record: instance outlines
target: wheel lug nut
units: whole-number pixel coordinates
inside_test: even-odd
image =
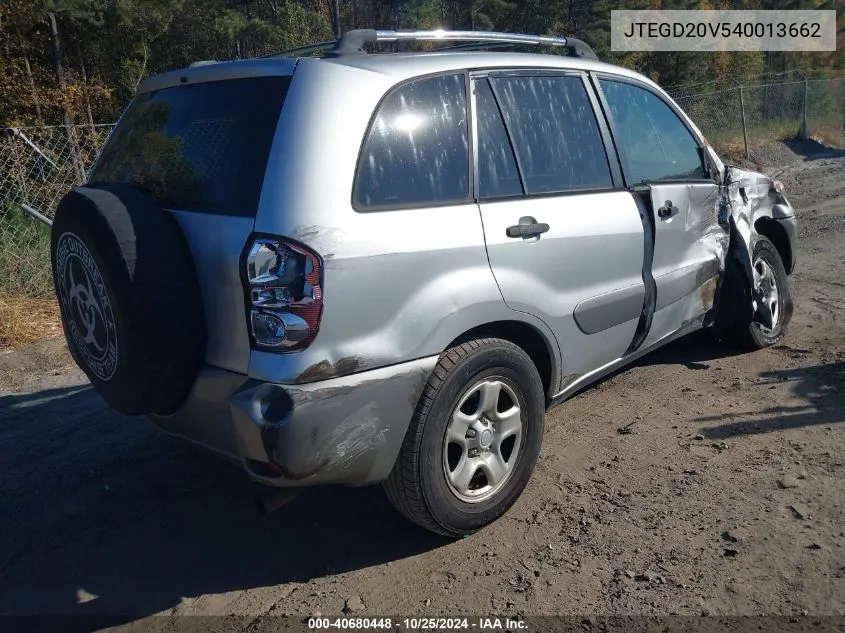
[[[478,454],[478,449],[470,449],[468,452],[468,456],[471,457],[476,457]]]
[[[471,428],[467,430],[466,437],[471,438],[477,437],[477,433],[475,429]]]

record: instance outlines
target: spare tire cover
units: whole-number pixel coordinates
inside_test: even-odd
[[[128,415],[171,413],[180,407],[190,391],[204,358],[206,331],[197,276],[186,240],[174,218],[134,186],[115,184],[98,184],[75,188],[62,199],[56,211],[51,236],[51,257],[53,278],[66,340],[73,358],[106,402],[113,408]]]

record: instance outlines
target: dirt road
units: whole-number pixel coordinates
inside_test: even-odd
[[[791,279],[797,309],[786,343],[758,353],[738,355],[700,335],[683,340],[608,379],[550,412],[542,455],[532,482],[515,508],[491,528],[459,542],[446,542],[408,525],[392,511],[378,489],[314,489],[267,519],[252,510],[253,486],[240,471],[160,433],[141,420],[126,419],[106,409],[55,341],[0,356],[0,505],[4,509],[0,540],[0,613],[112,614],[128,624],[154,614],[229,614],[249,617],[217,621],[220,628],[270,630],[273,614],[341,614],[348,599],[354,614],[685,614],[845,614],[845,319],[845,156],[814,151],[811,161],[782,150],[793,163],[765,167],[784,181],[800,213],[802,242],[797,269]]]

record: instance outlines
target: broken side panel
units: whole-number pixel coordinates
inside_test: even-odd
[[[648,346],[696,322],[702,323],[705,314],[713,307],[717,281],[724,268],[724,261],[728,243],[728,231],[719,222],[719,187],[716,182],[668,182],[649,185],[647,199],[655,229],[654,255],[652,269],[657,290],[652,325],[643,345]]]
[[[729,223],[730,243],[725,262],[726,273],[719,290],[715,324],[717,330],[724,331],[746,327],[754,320],[771,327],[772,315],[766,308],[766,303],[758,300],[759,290],[753,264],[753,251],[756,232],[754,223],[762,217],[773,218],[791,217],[794,212],[783,194],[783,186],[763,174],[727,165],[723,171],[722,204],[725,210],[723,214]]]

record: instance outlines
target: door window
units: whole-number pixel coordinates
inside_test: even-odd
[[[692,179],[706,179],[696,140],[672,109],[659,97],[650,91],[629,83],[601,79],[600,84],[615,123],[618,144],[625,157],[630,173],[631,184],[665,180]]]
[[[513,150],[499,109],[488,81],[482,78],[475,83],[477,127],[478,133],[478,194],[480,199],[486,199],[506,196],[521,195],[523,191]]]
[[[577,76],[515,76],[490,78],[513,140],[528,194],[541,194],[607,188],[613,186],[607,157],[594,112],[581,78]]]

